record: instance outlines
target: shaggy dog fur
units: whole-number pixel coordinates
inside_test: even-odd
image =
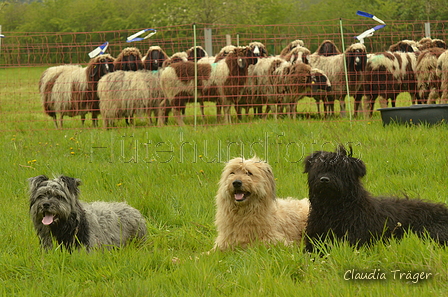
[[[270,166],[256,157],[247,160],[240,158],[236,158],[229,161],[223,170],[216,199],[217,210],[215,223],[217,227],[218,235],[215,242],[214,250],[218,249],[223,250],[239,247],[243,248],[254,242],[259,241],[267,244],[299,242],[305,229],[309,208],[309,199],[298,200],[289,198],[285,199],[276,199],[274,175]]]
[[[42,247],[47,250],[52,250],[54,241],[71,251],[74,247],[79,248],[82,244],[89,250],[94,247],[118,247],[123,246],[131,239],[144,238],[146,234],[145,220],[139,211],[124,203],[113,203],[101,202],[85,203],[78,200],[80,180],[71,177],[61,176],[51,180],[42,175],[29,179],[30,189],[30,213]]]
[[[448,209],[446,205],[428,202],[416,199],[401,199],[393,197],[374,197],[362,186],[361,179],[366,173],[366,165],[359,159],[352,157],[352,149],[349,153],[343,146],[339,146],[336,152],[317,151],[304,159],[305,171],[308,175],[309,195],[311,206],[306,232],[311,241],[307,243],[307,250],[312,251],[314,240],[324,240],[327,236],[331,239],[347,239],[352,246],[370,244],[379,239],[386,239],[392,237],[399,239],[409,230],[424,238],[428,235],[442,245],[448,243]]]

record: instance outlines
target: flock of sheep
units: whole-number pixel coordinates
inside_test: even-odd
[[[363,99],[365,103],[364,108],[372,114],[374,101],[379,97],[383,102],[390,99],[393,107],[398,93],[409,92],[414,103],[425,103],[446,102],[448,98],[448,58],[445,42],[439,39],[424,38],[419,41],[403,40],[391,46],[388,51],[368,55],[363,43],[352,44],[342,54],[332,41],[325,40],[313,54],[305,47],[302,40],[295,40],[283,49],[279,55],[269,56],[265,46],[259,42],[253,42],[246,46],[224,46],[216,56],[210,57],[200,45],[175,54],[169,57],[160,46],[151,46],[144,57],[136,47],[125,48],[115,59],[107,53],[91,59],[86,68],[76,65],[64,65],[47,68],[41,76],[39,86],[43,106],[46,113],[53,118],[56,127],[62,127],[64,115],[72,117],[80,114],[83,124],[87,113],[92,113],[93,126],[97,126],[100,113],[105,127],[112,127],[118,119],[124,119],[129,125],[137,115],[147,115],[150,121],[157,119],[158,126],[166,124],[170,111],[182,126],[187,103],[192,102],[196,94],[204,117],[204,101],[216,103],[217,122],[231,123],[231,107],[235,108],[238,119],[252,108],[255,116],[265,117],[269,114],[276,118],[279,113],[293,117],[297,116],[297,102],[306,95],[316,100],[319,114],[321,100],[324,107],[324,115],[332,114],[334,110],[334,101],[339,100],[342,115],[345,111],[345,98],[347,94],[355,98],[355,117],[361,109]]]

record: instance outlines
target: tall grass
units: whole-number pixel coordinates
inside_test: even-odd
[[[214,223],[215,208],[214,199],[221,170],[229,158],[242,155],[246,157],[257,155],[271,163],[276,177],[278,197],[306,197],[308,193],[302,162],[305,156],[315,150],[333,150],[338,143],[352,144],[355,155],[366,163],[368,173],[364,180],[365,187],[375,194],[403,195],[447,203],[447,125],[410,127],[391,125],[383,127],[380,121],[261,120],[240,125],[197,127],[120,127],[116,129],[82,129],[79,121],[74,121],[72,129],[52,130],[51,119],[42,115],[36,94],[39,71],[25,69],[26,76],[17,72],[16,83],[11,77],[2,87],[2,107],[2,114],[15,122],[2,120],[1,148],[3,160],[0,165],[3,176],[1,201],[0,236],[0,293],[4,296],[285,296],[379,296],[394,295],[445,296],[448,289],[448,253],[446,249],[412,235],[399,242],[393,241],[355,250],[344,243],[329,244],[322,255],[304,253],[302,244],[290,247],[278,246],[266,248],[260,244],[243,251],[205,253],[212,248],[216,234]],[[83,180],[81,200],[126,201],[141,211],[147,219],[149,238],[143,245],[131,245],[120,250],[87,252],[82,249],[71,254],[59,249],[46,253],[41,251],[28,212],[27,178],[41,174],[51,175],[64,174]],[[346,279],[351,271],[355,273],[385,273],[386,280],[364,280]],[[405,279],[408,274],[412,277],[421,272],[432,273],[427,280]],[[42,122],[34,123],[40,129],[32,129],[22,117],[35,119],[42,116]],[[20,97],[24,106],[32,106],[29,113],[15,106]],[[28,86],[24,90],[14,91],[18,85]]]

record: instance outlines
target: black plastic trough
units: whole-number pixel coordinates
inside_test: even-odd
[[[426,124],[430,125],[442,123],[446,123],[448,120],[448,104],[420,104],[418,105],[413,105],[406,107],[400,107],[382,108],[378,109],[381,113],[382,120],[384,126],[391,123],[408,124]]]

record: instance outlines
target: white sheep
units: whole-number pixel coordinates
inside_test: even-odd
[[[151,114],[158,115],[160,103],[163,99],[163,94],[161,91],[159,80],[162,64],[168,57],[164,51],[158,46],[151,46],[142,61],[147,70],[129,71],[116,71],[105,76],[98,82],[98,94],[100,101],[100,108],[105,127],[110,127],[114,125],[114,120],[120,118],[125,118],[127,124],[129,124],[128,118],[132,121],[133,115],[146,113],[151,121]]]
[[[314,68],[319,69],[325,73],[331,82],[332,90],[328,92],[323,96],[324,102],[325,113],[334,113],[334,101],[339,100],[341,108],[341,115],[345,115],[345,97],[349,91],[351,96],[355,96],[355,102],[360,102],[363,95],[359,92],[362,85],[364,72],[367,62],[367,58],[366,47],[360,43],[355,43],[346,48],[345,52],[341,54],[331,55],[321,55],[319,50],[308,56],[310,65]],[[345,75],[345,68],[344,64],[346,62],[348,78],[348,86],[350,90],[347,90]],[[327,40],[322,43],[326,46],[330,46],[337,49],[337,47],[327,43],[333,43]]]
[[[57,114],[60,114],[59,123],[59,127],[63,127],[63,117],[66,115],[71,117],[80,115],[83,124],[87,113],[91,112],[93,125],[97,126],[97,117],[99,113],[99,104],[96,90],[98,81],[101,77],[114,70],[114,58],[108,54],[104,54],[91,59],[85,68],[80,65],[64,65],[47,68],[41,76],[39,83],[39,88],[44,111],[53,118],[56,127],[58,127]]]
[[[436,48],[430,48],[421,52],[418,57],[415,72],[417,83],[419,101],[422,103],[426,101],[427,105],[428,104],[436,103],[441,94],[441,83],[440,78],[436,70],[437,68],[438,58],[447,50],[439,48],[435,47]]]
[[[124,118],[128,124],[127,118],[131,118],[137,114],[141,114],[146,113],[150,119],[152,113],[158,115],[160,104],[163,99],[163,94],[160,87],[159,80],[159,71],[138,70],[140,71],[116,71],[105,76],[98,82],[98,95],[100,99],[100,108],[105,128],[112,127],[116,119]]]
[[[439,78],[440,76],[441,85],[441,89],[442,93],[440,102],[446,104],[448,101],[448,51],[444,51],[439,57],[437,63],[437,68],[436,73]]]

